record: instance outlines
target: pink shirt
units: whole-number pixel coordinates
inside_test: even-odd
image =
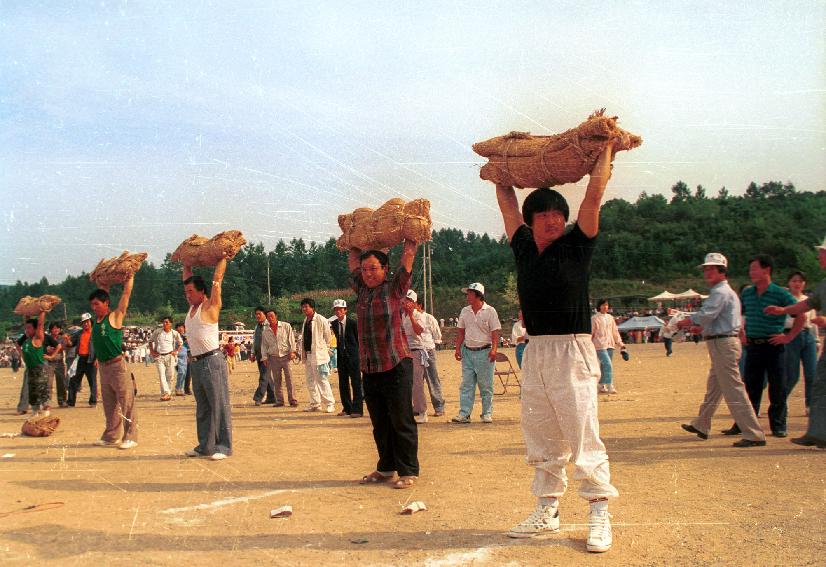
[[[615,320],[612,315],[608,314],[597,313],[593,315],[591,320],[592,332],[592,341],[596,350],[615,349],[625,346],[620,336]]]

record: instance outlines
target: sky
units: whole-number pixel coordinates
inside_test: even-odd
[[[487,161],[472,152],[472,143],[515,130],[550,135],[578,125],[597,107],[619,117],[620,126],[644,138],[641,148],[618,154],[606,197],[635,201],[641,192],[669,194],[678,179],[715,195],[722,186],[740,196],[750,182],[787,181],[804,191],[826,190],[826,1],[696,2],[590,1],[316,2],[0,1],[0,190],[3,232],[0,238],[0,285],[46,277],[52,282],[93,269],[99,259],[129,251],[146,251],[157,265],[187,236],[236,229],[270,249],[282,238],[322,242],[340,234],[336,216],[362,206],[377,207],[391,197],[431,199],[434,226],[501,235],[504,230],[491,183],[479,180],[479,167]],[[562,188],[575,215],[586,181]]]

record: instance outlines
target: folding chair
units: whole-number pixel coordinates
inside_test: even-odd
[[[512,375],[521,393],[521,384],[516,370],[513,366],[509,358],[505,353],[497,352],[495,360],[495,364],[496,364],[494,373],[495,377],[498,377],[503,388],[503,392],[494,392],[495,395],[501,395],[505,394],[510,383],[510,377]],[[502,369],[500,369],[499,363],[502,363]]]

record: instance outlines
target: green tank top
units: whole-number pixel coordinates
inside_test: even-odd
[[[27,368],[32,368],[44,364],[44,350],[43,345],[36,347],[32,344],[32,339],[28,338],[22,346],[23,358]]]
[[[101,322],[94,321],[92,328],[92,340],[95,352],[95,357],[102,363],[122,355],[122,339],[123,333],[122,329],[117,329],[113,328],[109,320],[109,314],[107,314]]]

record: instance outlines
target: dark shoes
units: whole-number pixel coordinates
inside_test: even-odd
[[[708,440],[708,435],[695,428],[695,427],[689,424],[682,424],[681,426],[683,430],[697,435],[700,439],[704,440]]]
[[[728,436],[739,435],[741,434],[741,429],[737,426],[736,422],[731,428],[727,429],[721,431],[721,433]]]
[[[741,439],[740,441],[733,443],[733,447],[741,447],[741,448],[745,447],[766,446],[766,441],[764,440],[760,441],[756,440]]]
[[[818,439],[804,435],[804,436],[797,438],[792,438],[791,441],[792,443],[803,446],[816,446],[819,448],[826,449],[826,441],[822,441]]]
[[[772,434],[772,436],[780,438],[784,438],[787,437],[787,432],[785,431],[773,431]]]

